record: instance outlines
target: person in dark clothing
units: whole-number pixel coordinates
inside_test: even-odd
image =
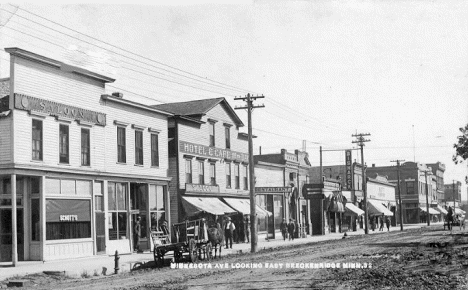
[[[280,228],[283,238],[284,242],[287,236],[288,229],[288,225],[286,221],[286,219],[283,219],[282,223],[280,224]]]
[[[387,230],[389,231],[391,223],[390,218],[391,217],[386,217],[385,223],[386,223]]]
[[[453,217],[453,211],[451,207],[449,206],[448,210],[446,211],[448,212],[447,215],[448,230],[451,230],[452,229]]]
[[[244,225],[245,239],[246,241],[244,242],[249,243],[250,233],[250,225],[249,218],[247,215],[245,218]]]
[[[372,231],[375,231],[375,226],[376,228],[375,221],[375,216],[372,216],[371,219],[371,227]]]
[[[382,215],[379,219],[380,227],[379,226],[379,231],[383,231],[384,227],[384,222],[385,222],[384,220],[385,218],[383,213]]]
[[[290,219],[290,221],[288,225],[288,228],[289,240],[294,240],[295,224],[293,220],[294,219]]]
[[[225,233],[226,245],[226,249],[228,249],[228,244],[231,249],[232,249],[233,237],[234,230],[236,229],[234,223],[233,224],[230,217],[228,217],[227,220],[227,222],[225,226]]]
[[[134,227],[134,233],[133,231],[134,239],[134,250],[138,252],[140,252],[139,244],[141,235],[141,218],[142,217],[138,216]]]

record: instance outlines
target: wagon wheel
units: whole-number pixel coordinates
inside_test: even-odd
[[[213,248],[211,242],[208,242],[205,247],[205,251],[206,257],[205,255],[206,260],[211,261],[213,257],[213,252],[212,254]]]
[[[162,249],[158,248],[156,248],[154,252],[154,259],[157,267],[162,267],[164,264],[164,254]]]
[[[198,260],[198,249],[196,241],[194,239],[190,239],[189,242],[189,255],[192,263],[196,263]]]

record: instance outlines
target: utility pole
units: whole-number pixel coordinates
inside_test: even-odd
[[[403,231],[403,224],[402,205],[401,197],[400,178],[400,161],[406,161],[404,160],[393,160],[390,162],[396,162],[397,164],[397,170],[398,188],[398,194],[399,206],[398,210],[399,212],[400,226],[400,230]]]
[[[424,172],[425,176],[425,180],[426,186],[425,185],[426,197],[426,205],[427,221],[427,225],[430,226],[430,220],[429,207],[428,190],[427,171],[428,172],[430,171],[426,170]]]
[[[246,97],[235,97],[235,100],[242,100],[246,102],[248,106],[241,107],[237,107],[234,109],[247,109],[248,117],[248,130],[249,164],[249,172],[250,206],[250,210],[251,222],[250,226],[251,232],[251,252],[254,253],[257,251],[257,238],[258,240],[257,231],[256,205],[255,194],[255,180],[254,165],[253,152],[252,129],[252,110],[255,108],[263,108],[265,105],[254,106],[253,103],[256,99],[264,98],[264,96],[252,96],[249,92]]]
[[[455,199],[456,201],[455,196],[455,180],[452,180],[452,184],[453,182],[452,186],[453,204],[453,214],[455,214],[455,210],[456,204]]]
[[[363,178],[362,179],[362,185],[364,201],[365,226],[365,234],[368,234],[368,216],[367,199],[366,178],[365,168],[364,164],[364,160],[363,147],[366,145],[363,143],[371,141],[369,139],[365,139],[364,136],[370,136],[370,133],[362,133],[358,134],[353,134],[352,137],[356,137],[356,140],[351,142],[353,143],[357,143],[360,147],[361,151],[361,156],[362,174]]]

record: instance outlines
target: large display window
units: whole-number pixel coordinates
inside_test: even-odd
[[[46,240],[52,240],[73,239],[90,238],[91,236],[91,200],[67,199],[46,199]]]
[[[127,232],[127,220],[128,216],[127,212],[128,208],[127,199],[127,188],[126,183],[120,183],[108,182],[108,214],[109,240],[113,240],[126,239],[128,235]]]

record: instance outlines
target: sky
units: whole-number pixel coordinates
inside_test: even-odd
[[[63,4],[0,4],[0,47],[18,47],[113,77],[117,80],[107,87],[108,93],[119,91],[128,99],[146,104],[185,101],[223,96],[233,107],[245,105],[242,101],[235,101],[234,96],[243,97],[248,93],[265,96],[254,103],[266,107],[253,110],[254,154],[278,153],[282,148],[292,151],[303,148],[303,139],[313,167],[319,165],[319,145],[324,149],[323,165],[344,164],[344,152],[328,150],[355,148],[353,133],[370,133],[364,148],[365,163],[388,167],[396,159],[426,163],[442,162],[446,165],[445,182],[456,180],[463,182],[463,200],[467,199],[464,180],[467,173],[467,162],[455,166],[452,160],[458,129],[468,123],[468,2],[462,1],[213,1],[192,1],[157,1],[150,5],[144,2],[135,2],[131,5],[75,3]],[[0,77],[8,76],[8,55],[0,49]],[[243,122],[247,125],[246,110],[236,110]],[[352,158],[361,161],[355,150]],[[240,129],[247,132],[247,126]]]

